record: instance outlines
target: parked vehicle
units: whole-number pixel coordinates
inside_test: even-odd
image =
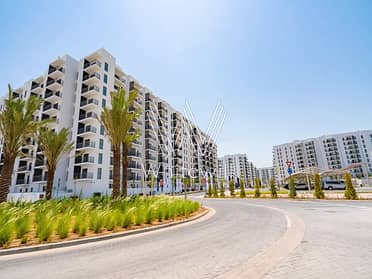
[[[328,190],[344,190],[345,188],[345,182],[342,180],[325,180],[327,181],[323,181],[323,189]]]
[[[308,190],[308,185],[304,183],[296,183],[295,186],[296,190]],[[289,189],[289,185],[288,183],[284,185],[283,188],[288,189]]]

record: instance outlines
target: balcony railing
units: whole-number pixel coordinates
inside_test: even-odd
[[[84,81],[88,80],[88,79],[92,78],[96,77],[94,78],[100,79],[100,74],[98,73],[93,73],[89,75],[84,75],[83,80]]]
[[[89,118],[93,118],[98,119],[98,115],[96,113],[92,112],[87,112],[89,113],[81,114],[79,116],[79,120],[81,120]]]
[[[48,74],[55,73],[53,72],[59,71],[63,73],[65,72],[64,68],[62,67],[57,68],[51,67],[50,68],[48,72]]]
[[[94,174],[93,172],[90,172],[86,173],[74,173],[74,179],[93,179]]]
[[[63,85],[63,80],[61,79],[56,80],[50,79],[47,81],[47,86],[49,86],[55,83],[57,83],[61,85]]]
[[[44,175],[34,175],[33,178],[33,182],[35,182],[46,181],[47,179],[46,180],[46,175],[42,176]]]
[[[49,103],[45,104],[43,107],[43,111],[46,111],[53,108],[59,110],[59,108],[58,104],[55,104],[53,105]]]
[[[50,98],[48,97],[54,96],[61,97],[62,95],[63,94],[59,91],[56,92],[48,91],[45,93],[45,98]]]
[[[94,163],[94,157],[92,156],[87,156],[83,157],[79,156],[81,157],[76,157],[75,160],[75,164],[84,163]]]
[[[93,60],[93,61],[85,63],[84,65],[84,69],[85,69],[91,66],[96,65],[99,67],[101,67],[101,65],[102,65],[100,61],[96,60]]]
[[[91,90],[98,92],[99,94],[100,90],[99,88],[100,87],[94,85],[90,86],[82,88],[82,89],[81,93],[83,94],[89,91],[93,91]]]
[[[86,141],[84,142],[80,142],[76,144],[76,147],[77,149],[87,147],[95,148],[96,144],[95,142],[90,141]]]
[[[78,129],[78,134],[80,134],[88,132],[96,133],[97,132],[97,128],[92,126],[85,126],[87,127]]]
[[[80,106],[81,104],[81,107],[86,105],[89,104],[94,104],[98,106],[99,102],[98,100],[94,99],[90,99],[86,100],[82,100]]]

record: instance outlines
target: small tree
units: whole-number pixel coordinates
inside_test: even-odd
[[[255,192],[254,196],[255,198],[259,198],[261,196],[260,189],[260,183],[261,185],[260,180],[261,179],[257,178],[255,180]]]
[[[225,197],[225,193],[224,184],[225,180],[222,178],[220,178],[220,197]]]
[[[245,198],[246,196],[246,194],[244,186],[244,181],[242,177],[241,177],[239,182],[240,186],[240,198]]]
[[[235,196],[235,192],[234,192],[235,190],[234,179],[230,179],[229,182],[229,188],[230,194],[231,196]]]
[[[68,143],[68,137],[69,131],[67,128],[63,128],[58,132],[42,127],[39,131],[38,139],[38,143],[39,147],[43,152],[47,160],[47,168],[48,172],[46,192],[46,199],[49,200],[52,198],[52,193],[54,177],[58,162],[64,154],[70,152],[73,147],[73,143]]]
[[[321,178],[319,174],[317,172],[314,176],[314,197],[318,199],[323,199],[325,197],[324,192],[321,185]]]
[[[295,184],[294,178],[291,176],[289,180],[289,195],[288,193],[289,198],[295,198],[297,195]]]
[[[353,185],[352,184],[351,174],[350,173],[346,173],[344,176],[345,184],[345,191],[344,195],[346,199],[350,199],[353,200],[358,199],[358,197],[355,189]]]
[[[275,182],[273,178],[271,178],[269,183],[270,187],[271,198],[274,198],[272,199],[278,198],[278,196],[276,188]]]
[[[149,176],[150,184],[150,192],[151,190],[150,194],[151,196],[153,195],[154,187],[156,182],[156,178],[154,174],[150,174]]]

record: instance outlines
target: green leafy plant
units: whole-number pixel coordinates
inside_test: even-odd
[[[241,177],[239,182],[240,186],[240,198],[244,198],[246,197],[246,193],[245,191],[243,178]]]
[[[353,185],[352,184],[352,180],[351,175],[350,173],[346,173],[343,178],[344,178],[345,184],[345,190],[344,195],[346,199],[354,200],[358,199],[358,197],[355,189]]]
[[[69,214],[65,214],[60,217],[57,223],[56,231],[60,239],[64,239],[68,237],[70,232],[71,224],[71,215]]]
[[[260,189],[261,183],[259,178],[256,178],[255,181],[255,191],[254,196],[255,198],[259,198],[261,195]]]
[[[235,184],[233,179],[230,179],[229,182],[229,186],[230,196],[235,196]]]
[[[289,181],[289,192],[288,197],[293,199],[296,198],[297,194],[296,190],[295,183],[293,176],[290,176]]]
[[[324,192],[321,185],[321,178],[319,174],[317,172],[314,176],[314,197],[318,199],[323,199],[325,197]]]
[[[270,192],[271,198],[275,199],[278,198],[278,194],[276,188],[275,182],[273,178],[271,178],[269,182],[270,188]]]

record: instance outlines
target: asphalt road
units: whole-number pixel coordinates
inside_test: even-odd
[[[153,232],[147,234],[72,247],[26,254],[0,257],[0,278],[152,278],[214,278],[241,266],[258,253],[269,247],[286,232],[287,220],[283,214],[273,209],[262,207],[260,205],[278,208],[296,215],[304,221],[306,229],[303,241],[291,254],[280,262],[265,278],[372,278],[372,204],[367,202],[322,202],[274,200],[203,200],[204,204],[214,208],[217,213],[205,221]]]

